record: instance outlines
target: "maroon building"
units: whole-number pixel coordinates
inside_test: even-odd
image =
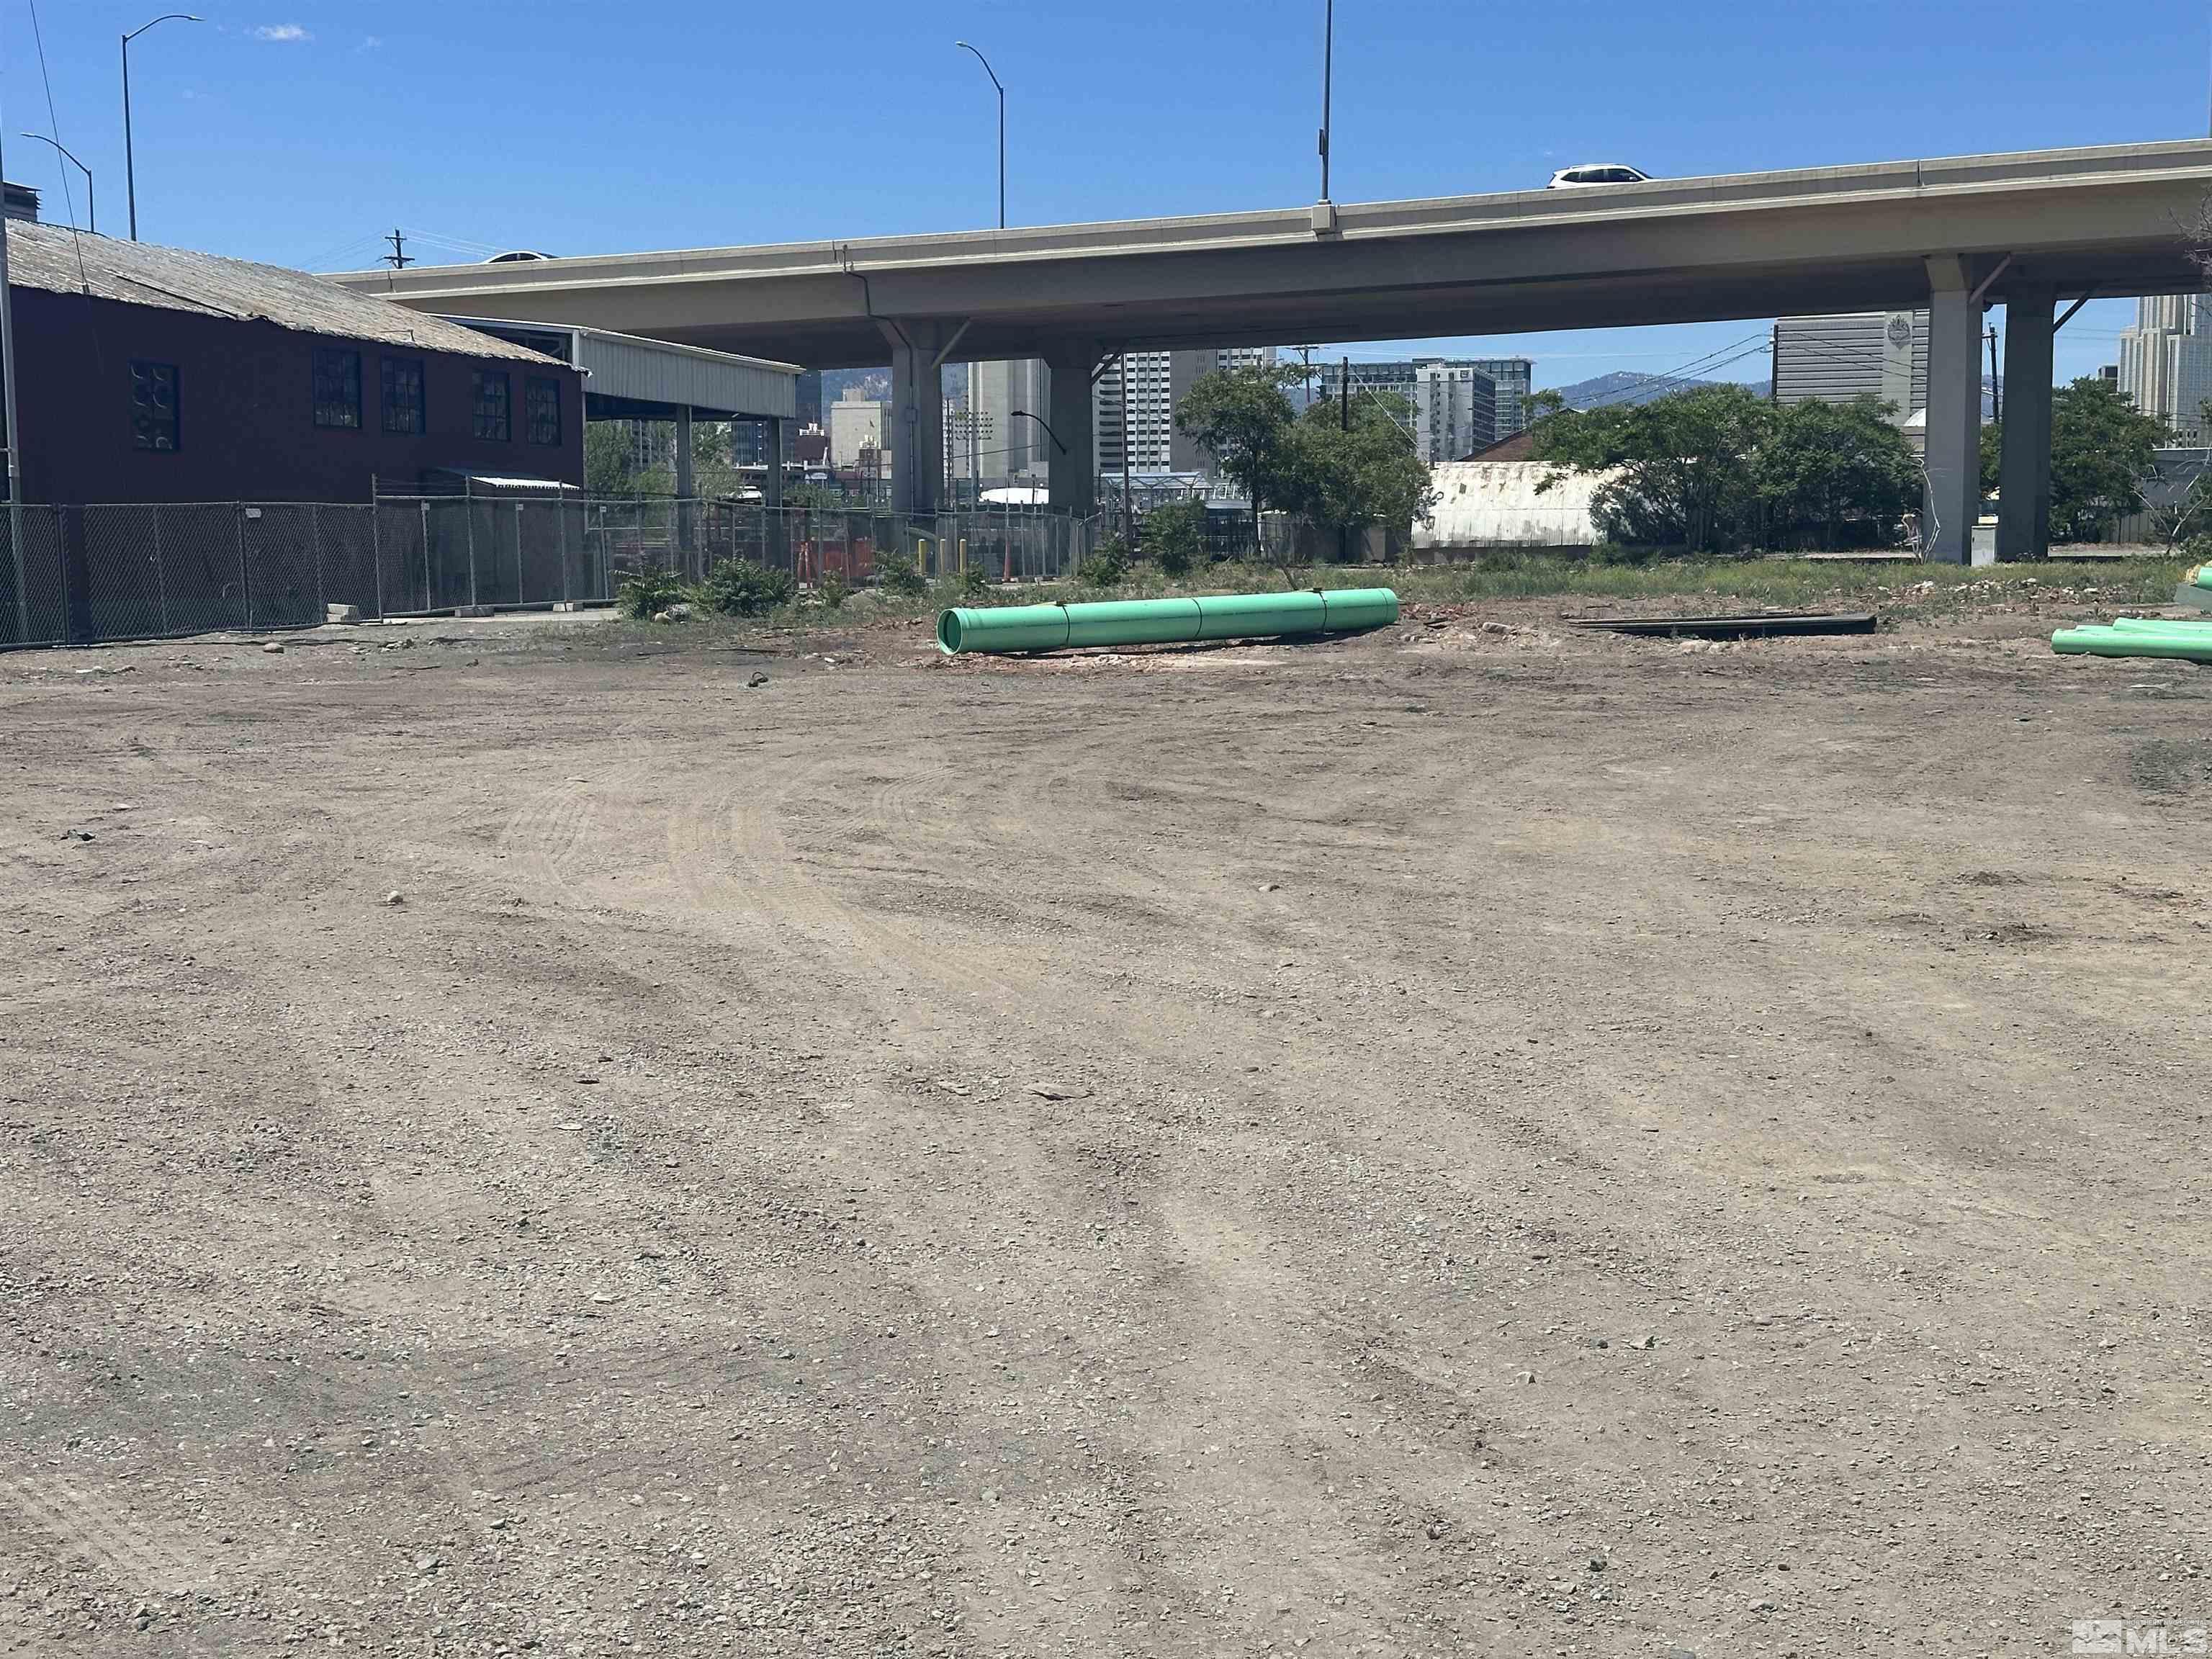
[[[376,488],[404,492],[455,473],[582,486],[585,411],[581,374],[563,362],[487,335],[289,270],[11,220],[6,223],[17,359],[22,501],[32,503],[368,502]]]

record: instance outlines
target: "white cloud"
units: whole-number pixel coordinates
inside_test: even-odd
[[[380,48],[383,44],[381,38],[374,35],[370,35],[363,38],[358,49],[363,51],[372,51]]]
[[[313,39],[310,33],[295,22],[258,27],[249,31],[254,39],[268,42],[289,43],[305,42]]]

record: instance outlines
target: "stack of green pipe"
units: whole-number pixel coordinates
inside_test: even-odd
[[[2212,619],[2172,619],[2145,617],[2120,617],[2109,626],[2091,626],[2057,631],[2052,637],[2053,649],[2060,653],[2122,658],[2160,658],[2212,663]]]
[[[1376,588],[986,608],[953,608],[940,613],[937,630],[938,645],[944,653],[1031,652],[1077,647],[1279,637],[1358,631],[1390,625],[1399,618],[1398,599],[1392,589]]]

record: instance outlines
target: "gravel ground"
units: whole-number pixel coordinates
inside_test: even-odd
[[[1366,641],[946,664],[910,626],[752,639],[491,623],[0,658],[0,1650],[25,1654],[1464,1655],[2065,1654],[2074,1619],[2209,1623],[2205,1177],[2212,920],[2201,876],[2212,780],[2212,678],[2184,665],[2053,659],[2038,614],[1975,611],[1866,637],[1713,647],[1568,636],[1540,605],[1430,613]]]

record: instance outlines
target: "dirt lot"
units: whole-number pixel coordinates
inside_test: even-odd
[[[210,641],[0,659],[0,1650],[32,1654],[1465,1655],[2064,1654],[2075,1618],[2209,1622],[2207,1150],[2212,677],[2185,665],[2052,659],[2045,615],[1975,612],[1863,638],[1705,647],[1562,636],[1526,605],[1334,644],[946,665],[917,628],[732,642],[485,623],[367,630],[287,649]]]

